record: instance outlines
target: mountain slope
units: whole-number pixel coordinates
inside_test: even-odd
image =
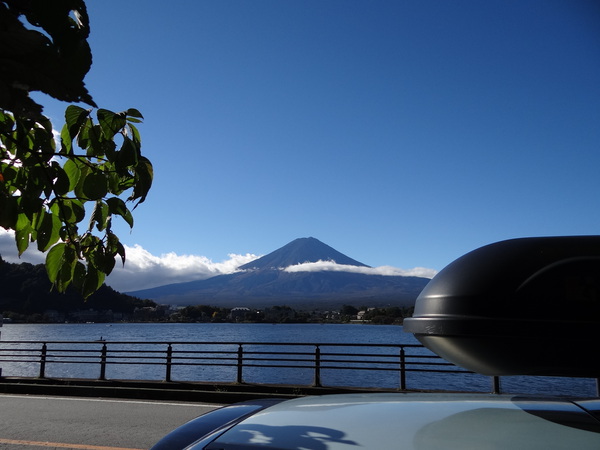
[[[240,270],[259,269],[272,269],[284,268],[289,266],[308,262],[327,261],[334,261],[338,264],[368,267],[364,264],[346,256],[331,247],[312,237],[306,238],[299,238],[272,252],[264,256],[239,267]]]
[[[395,276],[369,275],[360,273],[338,271],[288,272],[280,269],[289,266],[306,262],[333,261],[339,264],[362,267],[369,267],[364,264],[352,259],[314,238],[301,238],[293,241],[281,248],[265,256],[240,267],[240,272],[212,277],[208,279],[168,285],[129,293],[138,297],[152,299],[161,303],[185,305],[196,304],[206,304],[225,307],[243,306],[260,308],[275,305],[286,305],[298,307],[313,308],[317,307],[332,308],[347,304],[355,304],[359,306],[411,306],[420,292],[430,280],[426,278]]]

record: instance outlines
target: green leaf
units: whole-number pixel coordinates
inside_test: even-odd
[[[78,160],[75,162],[79,168],[80,172],[79,177],[77,184],[73,190],[77,198],[85,198],[85,195],[83,191],[83,185],[86,178],[89,173],[91,173],[92,169],[89,165],[86,164],[82,161]]]
[[[63,256],[66,246],[67,245],[63,243],[59,243],[51,248],[46,257],[46,262],[45,264],[47,273],[50,280],[53,284],[56,283],[58,276],[62,266]]]
[[[44,204],[43,200],[39,197],[41,194],[41,189],[37,194],[33,192],[27,193],[30,194],[26,196],[24,195],[18,198],[18,202],[20,211],[20,215],[25,215],[32,222],[34,215],[44,210]],[[17,228],[19,225],[17,222]]]
[[[130,123],[129,127],[131,131],[132,139],[138,146],[141,144],[141,138],[138,128],[131,124]]]
[[[55,199],[51,206],[52,213],[57,214],[61,221],[66,224],[73,224],[81,222],[85,217],[85,208],[82,202],[77,199]]]
[[[129,108],[126,112],[127,116],[136,118],[141,119],[143,119],[143,116],[140,111],[134,108]]]
[[[62,153],[64,153],[68,154],[72,153],[72,140],[73,140],[69,132],[69,129],[66,123],[62,128],[61,133],[61,143]]]
[[[105,274],[101,272],[92,266],[88,264],[87,270],[87,274],[84,281],[83,286],[83,290],[82,294],[86,299],[98,289],[103,283],[105,278]]]
[[[90,112],[90,111],[75,105],[71,105],[66,108],[65,114],[65,118],[66,122],[65,126],[68,127],[68,132],[71,139],[77,135],[82,124],[83,124]]]
[[[20,213],[18,216],[16,224],[15,235],[15,239],[17,247],[20,256],[28,248],[31,236],[32,231],[32,227],[30,218],[25,214]]]
[[[67,194],[71,189],[71,183],[70,178],[66,171],[55,162],[53,162],[52,165],[54,169],[55,175],[55,179],[53,187],[55,194],[61,196]]]
[[[62,224],[56,215],[45,212],[40,215],[36,224],[37,234],[37,240],[38,250],[45,252],[59,240],[59,232]]]
[[[113,197],[106,200],[111,214],[115,214],[120,216],[128,223],[131,228],[133,227],[133,217],[131,213],[127,207],[126,208],[125,202],[121,199],[117,197]]]
[[[144,202],[152,185],[153,179],[153,167],[150,161],[144,157],[140,157],[140,161],[136,167],[136,175],[137,177],[133,192],[129,199],[130,200],[134,200],[139,199],[135,207]]]
[[[77,137],[77,145],[83,149],[87,149],[89,145],[89,134],[90,130],[93,126],[93,122],[91,118],[87,117],[85,121],[81,125],[78,132]]]
[[[83,291],[83,286],[85,281],[86,273],[86,266],[81,262],[77,260],[73,274],[72,285],[81,292]]]
[[[93,172],[86,176],[82,186],[82,191],[85,197],[91,200],[97,200],[103,198],[107,194],[108,190],[107,178],[104,174],[97,172]]]
[[[55,151],[56,145],[51,127],[49,131],[47,128],[48,121],[44,120],[40,127],[37,123],[30,132],[32,136],[38,159],[38,161],[48,162],[52,157]]]
[[[108,233],[107,245],[107,249],[111,255],[117,255],[117,254],[121,257],[122,263],[124,266],[126,257],[125,253],[125,249],[119,240],[117,236],[113,233]]]
[[[112,271],[115,265],[115,259],[112,254],[102,253],[97,260],[96,268],[101,272],[105,274],[105,275],[109,275]]]
[[[29,229],[22,229],[15,232],[15,239],[19,257],[27,250],[30,241],[31,233]]]
[[[89,128],[87,135],[88,136],[86,156],[93,157],[111,160],[114,156],[116,144],[112,139],[106,139],[103,134],[102,127],[99,125],[94,125]]]
[[[38,122],[44,129],[47,135],[47,136],[51,137],[51,140],[54,141],[53,137],[53,126],[49,118],[48,118],[44,116],[38,120]]]
[[[138,164],[138,159],[140,156],[139,146],[129,138],[125,137],[122,144],[121,148],[117,153],[115,160],[115,166],[118,173],[126,177],[129,173],[129,168]]]
[[[133,185],[127,185],[122,182],[122,177],[112,171],[107,174],[108,175],[109,191],[112,194],[119,195],[126,189]]]
[[[79,181],[81,175],[81,171],[78,165],[72,160],[70,159],[66,161],[63,167],[64,172],[67,174],[69,181],[69,187],[68,191],[72,191],[75,187]]]
[[[85,123],[91,111],[92,110],[86,110],[80,107],[71,104],[65,111],[65,118],[66,122],[61,131],[61,138],[62,148],[65,153],[69,154],[73,152],[72,143],[75,137],[79,135],[82,130],[82,127]]]
[[[97,201],[91,216],[90,223],[90,231],[95,224],[98,231],[103,231],[107,226],[109,215],[109,208],[107,204],[101,201]]]
[[[97,113],[98,120],[102,129],[104,135],[107,139],[111,139],[120,131],[126,126],[126,115],[123,113],[115,113],[105,109],[99,109]]]
[[[56,279],[56,285],[59,292],[65,292],[67,288],[72,281],[74,273],[75,268],[78,261],[77,253],[73,244],[66,244],[63,252],[61,264],[58,275]]]
[[[75,216],[75,221],[78,223],[82,221],[85,217],[86,212],[85,209],[84,202],[79,199],[72,199],[70,202],[72,211]]]
[[[118,242],[116,250],[116,252],[121,258],[122,264],[124,267],[126,260],[126,254],[125,249],[122,243]]]
[[[59,199],[54,199],[50,205],[50,209],[53,214],[57,215],[62,222],[66,222],[68,217],[73,214],[69,208],[68,212],[65,208],[65,204],[71,200]]]

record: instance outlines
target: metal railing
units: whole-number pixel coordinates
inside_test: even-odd
[[[46,379],[49,366],[62,365],[76,365],[74,377],[71,372],[69,377],[107,380],[107,369],[120,366],[137,367],[159,367],[164,381],[174,381],[173,371],[177,368],[214,368],[233,372],[235,383],[245,383],[247,374],[253,370],[274,369],[278,371],[310,371],[313,387],[323,387],[322,372],[341,371],[349,372],[352,376],[357,372],[392,373],[397,381],[396,389],[407,390],[407,374],[412,372],[427,373],[455,373],[470,374],[427,350],[421,345],[322,343],[225,342],[192,342],[86,341],[0,341],[0,363],[25,366],[30,370],[37,366],[37,377]],[[499,380],[493,376],[491,385],[494,392],[499,393]],[[195,371],[192,375],[199,378],[190,381],[210,382],[215,380],[202,379],[201,372]]]

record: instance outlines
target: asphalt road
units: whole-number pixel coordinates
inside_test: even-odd
[[[0,449],[23,450],[39,450],[45,448],[87,450],[130,450],[147,449],[156,442],[169,431],[197,416],[222,405],[194,403],[98,399],[71,397],[50,397],[19,395],[0,395]]]

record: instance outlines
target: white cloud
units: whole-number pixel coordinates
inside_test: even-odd
[[[138,244],[133,247],[125,246],[126,254],[126,265],[121,265],[119,257],[112,273],[107,277],[106,284],[121,292],[125,292],[143,289],[169,284],[209,278],[218,275],[232,273],[240,266],[254,260],[258,256],[251,254],[240,255],[236,254],[229,254],[227,259],[221,262],[214,262],[204,256],[186,255],[178,255],[172,252],[158,256],[153,255]],[[45,263],[45,254],[37,251],[34,243],[19,259],[14,240],[14,232],[0,229],[0,254],[4,260],[13,263],[28,262],[34,264]]]
[[[338,264],[333,261],[317,261],[319,262],[304,263],[287,267],[282,270],[289,272],[305,272],[328,271],[334,271],[360,273],[370,275],[397,276],[413,276],[431,278],[437,273],[435,270],[421,267],[417,267],[407,270],[390,266],[370,267],[366,267]]]
[[[203,256],[189,255],[178,255],[173,252],[157,256],[153,255],[138,245],[132,247],[125,246],[126,252],[126,262],[124,266],[118,262],[106,283],[118,291],[125,292],[182,282],[204,279],[219,275],[232,273],[236,271],[238,267],[257,258],[257,256],[252,254],[241,255],[237,254],[229,254],[228,259],[222,262],[215,262]]]

